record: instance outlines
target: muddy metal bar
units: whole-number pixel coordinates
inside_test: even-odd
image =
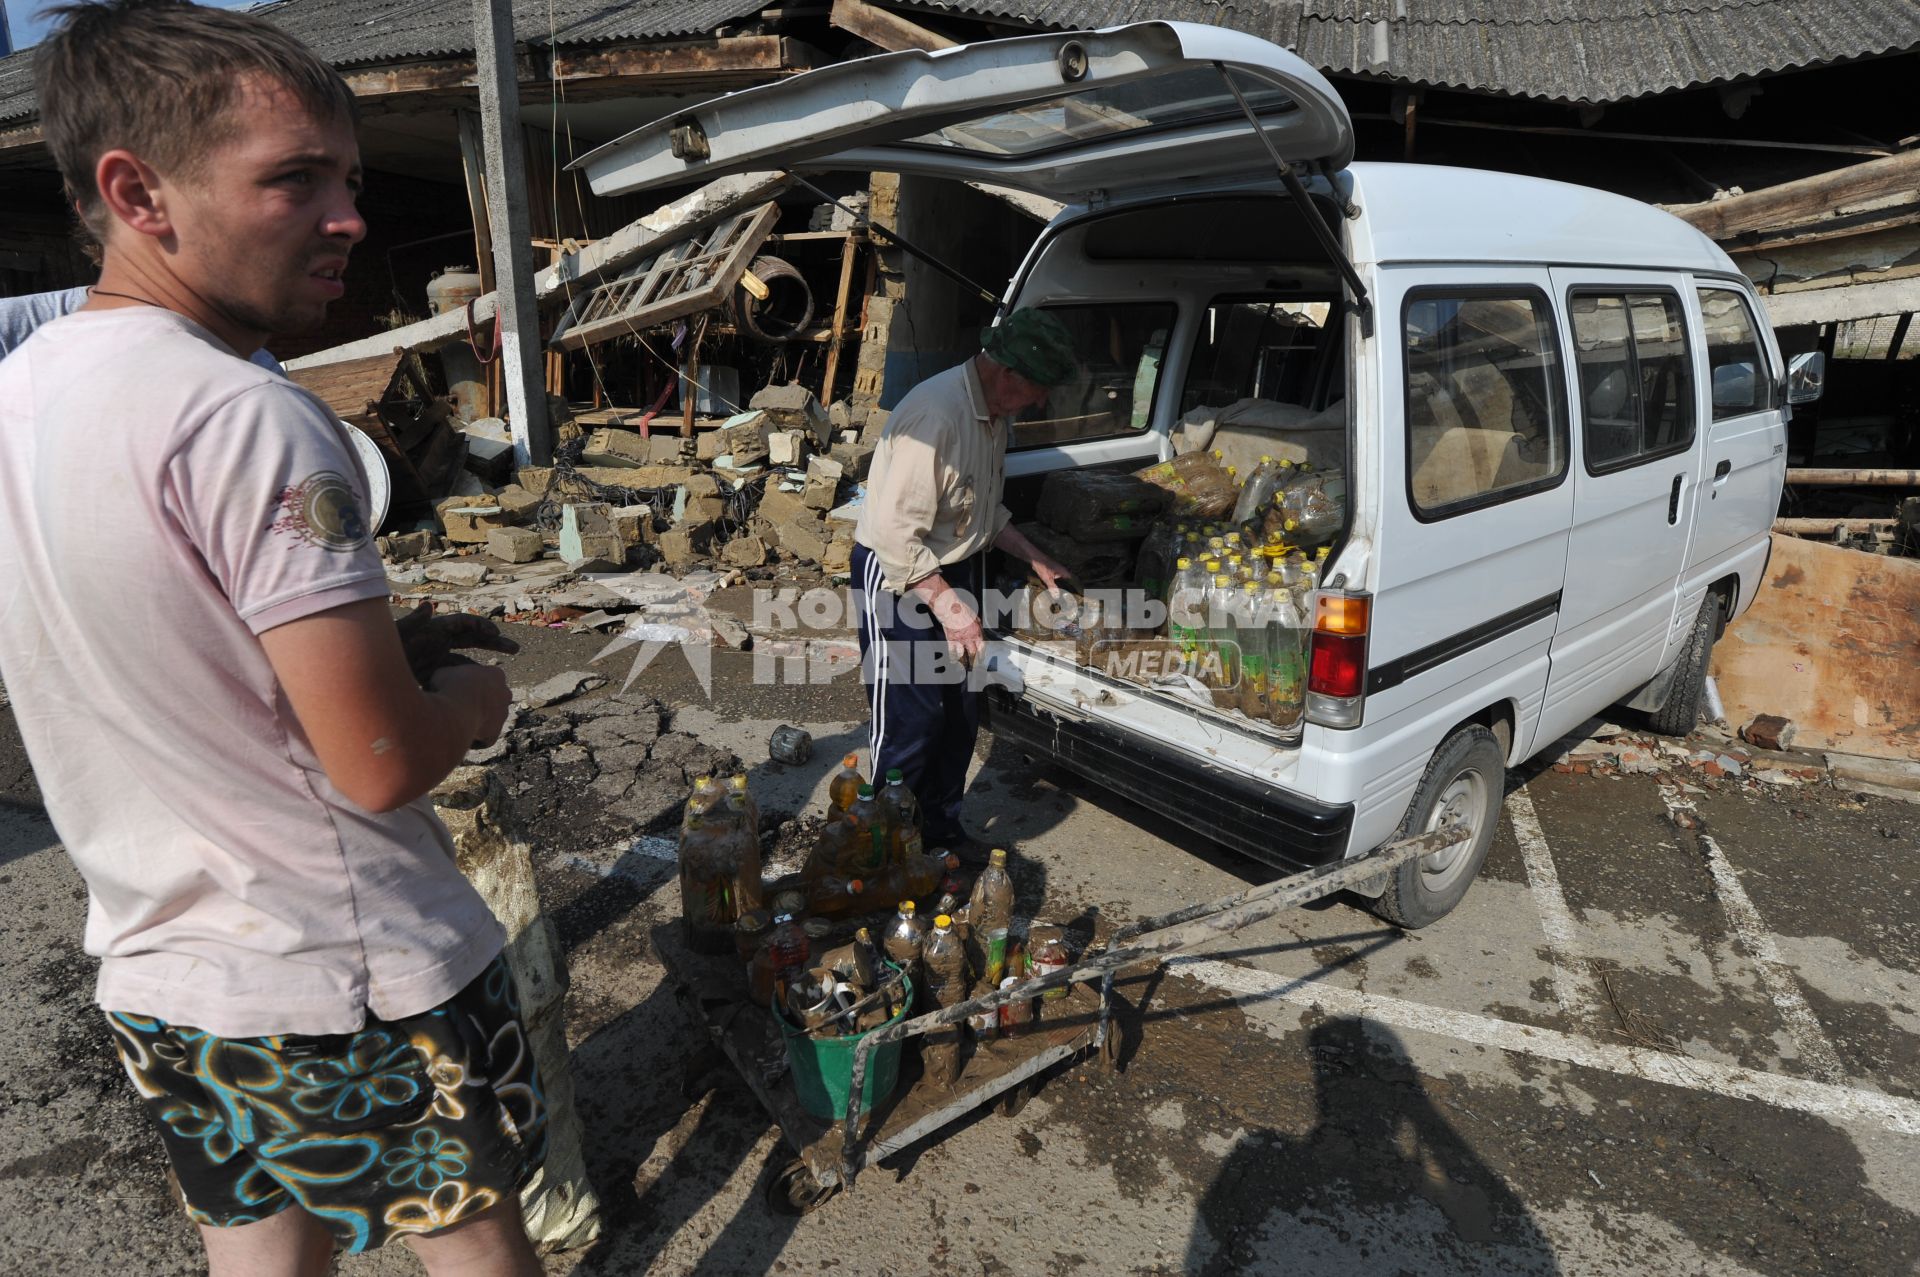
[[[1237,931],[1282,911],[1358,885],[1412,860],[1437,853],[1467,838],[1467,831],[1451,826],[1389,845],[1360,858],[1290,876],[1238,894],[1148,920],[1128,930],[1137,933],[1142,926],[1157,933],[1140,942],[1116,949],[1120,936],[1096,957],[1084,958],[1080,964],[869,1033],[856,1044],[852,1060],[847,1108],[842,1127],[841,1183],[850,1189],[858,1170],[854,1150],[861,1111],[861,1096],[870,1052],[880,1046],[963,1022],[967,1017],[1033,998],[1051,988],[1101,978],[1101,1030],[1095,1041],[1096,1049],[1104,1044],[1114,972],[1136,963],[1175,953]]]
[[[1920,486],[1920,469],[1874,468],[1859,469],[1791,468],[1786,473],[1786,483],[1790,485],[1819,486]]]

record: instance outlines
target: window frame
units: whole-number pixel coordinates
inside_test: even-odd
[[[1027,452],[1041,449],[1068,447],[1085,443],[1143,438],[1155,433],[1154,408],[1168,370],[1168,360],[1164,351],[1149,404],[1146,424],[1139,429],[1131,428],[1103,434],[1077,436],[1073,438],[1019,443],[1016,438],[1022,419],[1014,418],[1009,423],[1006,453]],[[1178,333],[1183,308],[1179,300],[1171,297],[1157,297],[1149,299],[1132,298],[1124,299],[1076,300],[1057,303],[1039,302],[1037,308],[1046,312],[1065,310],[1098,310],[1124,306],[1166,306],[1172,313],[1166,325],[1169,349]]]
[[[1571,435],[1565,371],[1566,357],[1552,295],[1538,284],[1488,284],[1463,285],[1431,284],[1412,287],[1403,294],[1399,319],[1403,488],[1408,508],[1418,523],[1430,524],[1553,490],[1565,483],[1570,472]],[[1537,316],[1544,319],[1548,344],[1554,356],[1557,375],[1547,375],[1553,436],[1560,446],[1560,462],[1554,473],[1525,483],[1495,489],[1432,508],[1423,507],[1415,497],[1411,426],[1412,412],[1408,319],[1413,305],[1435,298],[1458,300],[1485,299],[1534,302]]]
[[[1591,440],[1587,427],[1584,385],[1578,377],[1577,344],[1569,368],[1574,375],[1573,385],[1581,390],[1579,397],[1582,427],[1581,459],[1587,476],[1596,478],[1622,472],[1691,451],[1699,439],[1698,386],[1690,383],[1696,381],[1692,325],[1685,299],[1675,285],[1634,282],[1619,284],[1577,284],[1568,286],[1564,295],[1569,340],[1576,342],[1573,301],[1580,296],[1617,297],[1625,301],[1634,297],[1662,297],[1671,301],[1678,310],[1683,348],[1680,364],[1689,379],[1689,394],[1682,399],[1688,411],[1688,430],[1685,438],[1652,451],[1637,450],[1623,457],[1596,465],[1592,459]],[[1633,384],[1640,384],[1640,355],[1629,315],[1627,331],[1629,368]],[[1640,439],[1645,439],[1644,405],[1638,426]]]
[[[1720,422],[1781,410],[1785,405],[1785,372],[1771,363],[1771,353],[1761,335],[1762,329],[1752,295],[1729,281],[1714,277],[1696,277],[1695,282],[1695,304],[1701,316],[1702,354],[1706,364],[1706,391],[1709,429]],[[1707,318],[1702,294],[1709,292],[1727,293],[1736,297],[1748,320],[1759,365],[1755,378],[1767,387],[1768,404],[1720,416],[1713,402],[1711,343],[1707,341]]]

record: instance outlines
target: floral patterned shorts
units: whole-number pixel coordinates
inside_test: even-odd
[[[519,1018],[516,989],[503,953],[467,987],[432,1011],[394,1021],[371,1020],[357,1033],[317,1037],[282,1036],[228,1039],[125,1012],[106,1013],[121,1060],[155,1119],[193,1221],[225,1228],[256,1221],[296,1204],[316,1216],[349,1253],[377,1248],[404,1234],[433,1232],[472,1217],[515,1193],[545,1158],[546,1108],[532,1051]]]

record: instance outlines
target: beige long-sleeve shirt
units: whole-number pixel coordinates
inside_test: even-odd
[[[856,539],[877,555],[886,589],[898,593],[942,567],[980,552],[997,538],[1012,517],[1002,501],[1008,422],[988,413],[985,393],[971,359],[920,384],[905,396],[894,410],[872,460]]]

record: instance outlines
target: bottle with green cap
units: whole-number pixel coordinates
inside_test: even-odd
[[[886,774],[887,787],[880,796],[880,807],[888,823],[889,835],[887,864],[902,865],[921,856],[923,849],[923,816],[916,797],[905,784],[901,768],[890,768]]]
[[[859,787],[855,801],[848,809],[847,818],[854,827],[853,845],[849,871],[863,876],[877,873],[887,866],[890,834],[886,816],[871,785],[864,784]]]

